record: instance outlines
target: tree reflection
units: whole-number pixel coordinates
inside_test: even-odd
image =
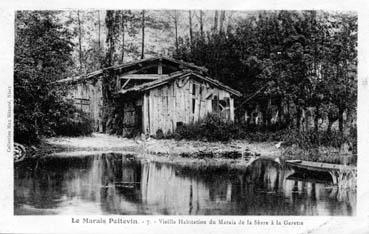
[[[357,197],[351,191],[341,192],[332,186],[328,186],[321,181],[299,176],[295,171],[282,167],[272,160],[258,160],[248,167],[241,170],[224,167],[185,165],[141,161],[130,155],[108,153],[83,157],[70,157],[48,158],[36,161],[30,161],[15,168],[15,214],[42,214],[51,213],[62,214],[68,211],[77,214],[160,214],[209,215],[232,215],[236,214],[247,215],[353,215]]]

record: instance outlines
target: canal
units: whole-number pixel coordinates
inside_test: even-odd
[[[348,216],[355,215],[356,209],[356,191],[341,191],[331,183],[329,176],[317,175],[309,177],[303,176],[288,167],[283,167],[271,160],[258,160],[249,166],[242,169],[236,169],[226,166],[199,166],[193,163],[189,164],[175,164],[149,161],[129,155],[108,153],[104,154],[71,157],[67,156],[50,156],[32,160],[27,160],[16,165],[14,171],[14,215],[106,215],[110,214],[133,215],[147,214],[152,215],[309,215]]]

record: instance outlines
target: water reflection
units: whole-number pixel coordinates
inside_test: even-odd
[[[226,167],[207,167],[195,165],[175,165],[153,162],[140,161],[131,156],[125,156],[117,154],[104,154],[95,156],[46,158],[36,161],[29,161],[15,167],[15,185],[14,189],[15,199],[15,214],[21,215],[64,214],[153,214],[216,215],[354,215],[355,211],[356,197],[353,192],[339,192],[337,188],[319,180],[306,178],[301,179],[293,170],[281,167],[273,161],[267,160],[258,160],[251,166],[242,170],[237,170]]]

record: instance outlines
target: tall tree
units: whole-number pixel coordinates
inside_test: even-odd
[[[218,12],[219,11],[215,10],[214,17],[213,32],[216,32],[218,29],[218,19],[219,21],[218,16]]]
[[[98,30],[97,37],[98,43],[98,47],[100,51],[102,50],[101,39],[101,21],[100,10],[97,10],[97,20]]]
[[[175,50],[177,54],[178,52],[178,46],[179,48],[178,39],[178,26],[179,14],[177,10],[174,10],[172,15],[170,12],[170,15],[173,20],[174,27],[175,33]]]
[[[189,17],[189,28],[190,44],[192,48],[193,42],[193,35],[192,20],[192,14],[191,10],[188,11]]]
[[[225,13],[225,10],[221,10],[220,14],[219,25],[219,32],[221,32],[221,34],[224,30]]]
[[[199,13],[199,19],[200,33],[200,37],[202,38],[204,37],[203,22],[204,14],[202,10],[200,10]]]
[[[54,82],[67,76],[72,64],[72,60],[71,53],[74,45],[71,42],[72,34],[58,22],[55,12],[47,11],[16,11],[15,28],[14,75],[14,140],[21,143],[32,143],[38,140],[41,136],[52,135],[63,112],[60,108],[62,101],[60,94],[61,91],[55,86]]]
[[[313,107],[317,116],[314,121],[317,130],[319,119],[328,117],[330,127],[334,121],[339,120],[339,129],[343,130],[344,114],[354,107],[357,93],[356,82],[357,55],[356,51],[357,37],[357,20],[355,16],[347,17],[343,14],[334,15],[330,14],[326,17],[324,12],[309,12],[279,11],[277,12],[262,12],[256,17],[249,17],[239,21],[233,30],[228,30],[224,36],[214,33],[208,36],[207,40],[195,40],[193,49],[189,52],[187,43],[181,43],[179,51],[181,52],[178,57],[208,67],[212,76],[237,89],[244,93],[245,99],[238,107],[236,111],[254,110],[255,106],[259,105],[263,114],[264,124],[270,125],[271,115],[270,103],[272,102],[278,106],[278,117],[284,124],[295,127],[301,130],[308,130],[308,122],[304,116]]]
[[[356,111],[357,87],[357,16],[342,14],[336,16],[333,23],[334,29],[331,40],[334,42],[330,44],[330,47],[329,55],[324,58],[327,58],[332,72],[327,74],[328,85],[327,85],[330,102],[337,107],[337,116],[339,123],[339,130],[343,132],[344,126],[344,114],[351,115]]]
[[[142,10],[141,26],[142,32],[141,47],[141,59],[145,58],[144,57],[144,53],[145,41],[145,10]]]
[[[97,54],[98,59],[99,67],[98,67],[100,70],[103,64],[103,57],[104,45],[101,40],[102,36],[102,30],[101,14],[100,10],[96,11],[98,12],[97,25],[98,23],[98,39],[97,37],[98,43],[98,47],[97,51],[98,55]]]
[[[125,31],[126,21],[124,13],[124,11],[121,11],[121,31],[122,35],[121,56],[121,63],[125,62],[124,61],[124,57],[125,43]]]
[[[82,41],[82,29],[80,16],[80,12],[81,11],[77,10],[77,14],[78,30],[78,38],[79,44],[78,42],[79,46],[79,66],[80,64],[79,68],[81,74],[83,71],[83,58]]]
[[[114,56],[116,51],[116,43],[119,36],[119,30],[121,23],[120,19],[121,15],[119,11],[109,10],[106,13],[105,22],[107,29],[107,34],[106,38],[107,50],[104,63],[104,67],[109,67],[114,65],[116,56]],[[103,103],[104,107],[102,124],[104,129],[101,130],[109,132],[109,124],[113,115],[115,109],[114,105],[113,92],[116,91],[117,86],[116,83],[116,79],[111,79],[114,75],[113,71],[109,70],[103,74],[102,85],[102,91]]]

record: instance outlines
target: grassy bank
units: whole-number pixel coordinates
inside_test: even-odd
[[[357,148],[356,143],[357,140],[356,129],[352,129],[347,133],[336,131],[317,131],[313,130],[305,131],[299,131],[295,129],[283,128],[276,126],[265,127],[248,125],[241,123],[234,123],[225,121],[216,115],[209,115],[204,119],[197,122],[179,127],[174,134],[168,136],[180,140],[195,140],[207,142],[212,142],[216,141],[227,142],[234,141],[235,139],[254,143],[267,142],[272,143],[284,150],[280,153],[287,159],[298,159],[312,161],[317,161],[331,163],[344,163],[355,164]]]
[[[282,157],[282,159],[299,159],[303,160],[321,162],[341,164],[356,164],[356,129],[347,134],[339,132],[311,131],[300,132],[293,129],[273,129],[247,125],[227,122],[215,115],[209,115],[204,119],[195,123],[178,127],[176,131],[172,134],[165,136],[165,139],[159,139],[151,138],[147,139],[143,137],[131,139],[111,135],[99,134],[93,134],[92,136],[72,137],[57,137],[47,138],[47,143],[57,149],[61,148],[67,151],[120,151],[137,152],[161,155],[173,155],[188,158],[223,158],[236,159],[251,156],[260,156]],[[160,138],[164,138],[163,134]]]

